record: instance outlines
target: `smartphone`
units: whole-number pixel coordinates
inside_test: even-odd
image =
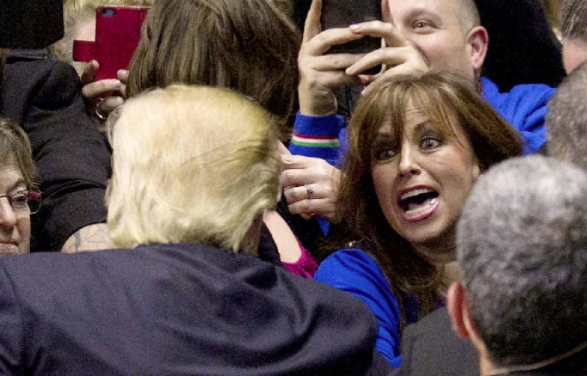
[[[89,61],[93,59],[98,60],[99,68],[95,79],[100,80],[110,78],[116,78],[118,69],[127,69],[140,39],[142,25],[150,8],[145,6],[110,6],[106,5],[98,8],[96,12],[96,31],[95,42],[79,41],[74,41],[73,57],[75,61]]]
[[[321,19],[322,30],[334,28],[345,28],[353,24],[382,19],[381,8],[381,0],[323,0]],[[375,50],[381,48],[381,39],[367,36],[366,37],[340,45],[332,46],[327,53],[344,53],[365,54]],[[377,74],[381,69],[381,65],[370,69],[362,73],[369,74]]]

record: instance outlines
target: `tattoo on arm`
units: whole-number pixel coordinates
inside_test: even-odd
[[[84,227],[76,232],[68,238],[61,251],[64,253],[75,253],[85,251],[108,249],[112,248],[107,229],[107,225],[103,223],[98,224],[94,224]]]

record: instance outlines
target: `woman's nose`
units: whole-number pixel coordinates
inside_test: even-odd
[[[2,197],[0,200],[0,226],[6,228],[13,228],[16,224],[16,215],[7,197]]]
[[[402,177],[413,175],[419,175],[421,171],[416,159],[417,155],[417,151],[408,143],[404,142],[401,148],[400,153],[399,168],[399,172]]]

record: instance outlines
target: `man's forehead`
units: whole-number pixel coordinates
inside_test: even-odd
[[[394,21],[397,21],[398,16],[400,18],[422,14],[430,13],[442,18],[445,20],[454,19],[458,19],[459,15],[459,5],[462,0],[387,0],[389,11]]]

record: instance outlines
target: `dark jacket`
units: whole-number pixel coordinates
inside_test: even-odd
[[[16,58],[9,58],[5,71],[5,78],[0,84],[0,115],[11,118],[19,122],[29,137],[33,150],[33,155],[40,177],[40,188],[43,194],[44,202],[41,212],[33,216],[31,250],[59,250],[70,235],[84,226],[105,221],[106,211],[104,200],[106,182],[110,175],[110,153],[102,136],[87,113],[81,94],[81,84],[75,70],[65,63],[47,60]]]
[[[132,250],[111,250],[74,254],[42,253],[2,258],[0,264],[0,375],[158,375],[240,375],[385,375],[389,368],[380,357],[374,357],[376,323],[368,308],[357,299],[320,283],[293,275],[256,258],[198,244],[170,244],[138,247]]]
[[[396,376],[457,376],[479,376],[479,364],[478,353],[470,341],[458,338],[452,330],[447,308],[440,308],[417,323],[405,328],[402,339],[402,366],[391,375]]]

